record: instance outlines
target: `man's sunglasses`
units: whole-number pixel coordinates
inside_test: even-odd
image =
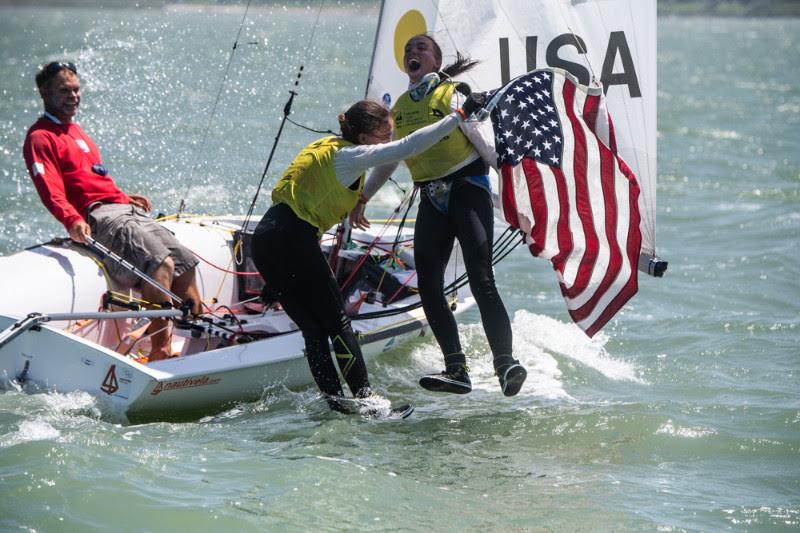
[[[77,68],[75,64],[71,62],[52,62],[47,65],[44,68],[40,86],[43,85],[53,77],[59,72],[65,69],[67,69],[77,75]]]

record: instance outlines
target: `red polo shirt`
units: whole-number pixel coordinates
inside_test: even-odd
[[[27,134],[23,149],[23,155],[29,172],[42,201],[47,208],[68,230],[76,222],[82,218],[87,207],[95,202],[130,204],[130,198],[117,187],[109,174],[104,176],[92,170],[92,165],[101,165],[101,156],[97,147],[85,132],[75,123],[64,124],[49,115],[45,115],[32,125]]]

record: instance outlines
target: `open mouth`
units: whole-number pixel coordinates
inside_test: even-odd
[[[408,72],[414,72],[418,70],[421,66],[421,64],[419,60],[415,59],[411,59],[408,61],[407,68]]]

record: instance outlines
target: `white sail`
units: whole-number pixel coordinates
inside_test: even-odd
[[[656,0],[385,0],[382,6],[369,80],[367,96],[391,105],[407,87],[407,77],[401,68],[404,43],[413,35],[427,33],[433,36],[444,50],[444,65],[454,58],[456,50],[482,62],[475,69],[459,77],[475,90],[488,90],[498,88],[510,79],[533,69],[548,66],[564,68],[577,77],[582,84],[601,83],[605,86],[609,112],[614,121],[618,150],[637,177],[641,187],[640,204],[643,256],[655,257],[656,112]]]

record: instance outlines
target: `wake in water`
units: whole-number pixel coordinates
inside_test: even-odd
[[[92,396],[84,392],[75,392],[66,394],[50,393],[30,395],[21,393],[8,392],[0,396],[0,411],[5,417],[10,416],[20,417],[19,423],[3,423],[0,427],[4,432],[0,434],[0,449],[14,446],[23,443],[47,440],[58,440],[63,435],[60,428],[71,427],[81,418],[96,419],[100,417],[100,412]]]
[[[576,401],[574,397],[567,392],[559,364],[563,365],[565,360],[574,361],[599,373],[610,381],[645,383],[637,374],[635,366],[631,363],[611,357],[607,352],[605,346],[609,339],[603,332],[590,339],[573,323],[563,323],[546,316],[533,314],[525,310],[520,310],[515,313],[512,323],[514,334],[514,355],[528,369],[528,378],[519,395],[551,401]],[[474,389],[492,393],[499,392],[499,386],[492,365],[492,357],[482,327],[479,323],[459,326],[467,357]],[[441,355],[436,341],[432,340],[417,348],[411,353],[415,373],[424,373],[441,366]],[[415,376],[406,375],[406,379],[414,380]]]

